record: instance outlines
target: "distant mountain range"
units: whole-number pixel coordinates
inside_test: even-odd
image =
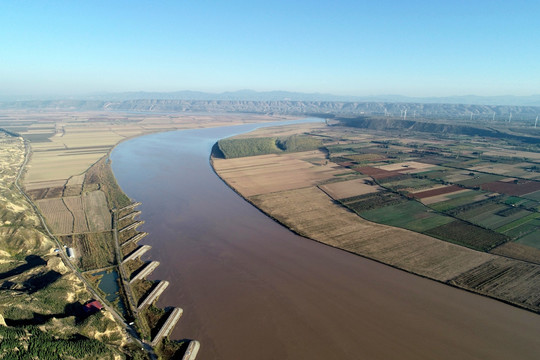
[[[473,121],[506,122],[522,122],[534,123],[540,112],[540,107],[530,106],[498,105],[476,105],[460,104],[385,102],[379,102],[313,101],[283,100],[270,101],[252,100],[211,100],[138,99],[134,100],[65,100],[0,102],[0,109],[21,110],[30,110],[99,111],[117,111],[171,113],[185,112],[200,113],[206,112],[213,113],[247,113],[319,116],[329,118],[336,116],[349,116],[368,115],[408,119],[447,119]]]
[[[296,101],[319,102],[323,101],[334,102],[365,102],[443,104],[495,105],[524,106],[540,106],[540,95],[520,96],[478,96],[474,95],[439,97],[410,97],[398,95],[358,96],[346,96],[317,93],[306,93],[282,91],[275,91],[261,92],[250,90],[241,90],[232,92],[212,93],[193,91],[161,92],[132,92],[110,93],[95,93],[86,95],[70,96],[22,96],[0,95],[0,101],[7,102],[20,101],[53,100],[76,100],[101,101],[159,100],[170,100],[229,101]]]

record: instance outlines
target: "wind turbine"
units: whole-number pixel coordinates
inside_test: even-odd
[[[510,113],[508,122],[510,123],[512,118],[512,113]]]
[[[536,130],[538,121],[539,116],[537,116],[535,121],[535,125],[534,127]]]
[[[407,110],[406,108],[404,111],[404,115],[403,120],[406,120]]]
[[[493,112],[493,115],[492,122],[496,121],[495,120],[495,114],[497,113]]]

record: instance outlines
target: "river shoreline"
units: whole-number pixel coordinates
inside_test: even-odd
[[[460,290],[473,294],[483,296],[487,298],[501,302],[508,305],[540,315],[540,312],[537,311],[522,304],[509,301],[509,300],[498,298],[487,293],[474,291],[474,290],[462,287],[447,281],[442,281],[435,278],[402,268],[367,255],[358,253],[318,240],[311,238],[307,235],[297,231],[288,224],[283,222],[268,212],[259,207],[252,201],[237,190],[218,173],[214,167],[214,158],[212,154],[209,160],[214,173],[233,191],[240,197],[260,212],[280,225],[297,235],[306,239],[356,256],[373,261],[400,271],[429,280]],[[356,214],[352,211],[346,208],[343,208],[352,214]]]
[[[204,348],[201,355],[209,359],[259,358],[264,359],[305,357],[320,359],[338,355],[344,359],[354,359],[361,353],[371,357],[404,354],[403,358],[435,357],[442,358],[451,354],[441,338],[453,334],[461,343],[458,351],[466,356],[499,358],[512,352],[503,349],[494,339],[503,332],[510,343],[531,344],[521,333],[510,333],[499,325],[500,321],[512,328],[518,323],[530,332],[540,324],[529,312],[465,292],[408,272],[335,247],[297,235],[242,197],[216,174],[209,152],[216,140],[208,141],[227,131],[214,128],[199,131],[157,134],[124,146],[114,157],[115,175],[125,192],[143,203],[144,229],[153,235],[147,242],[153,247],[151,257],[163,263],[153,276],[175,284],[163,294],[157,305],[182,305],[185,311],[178,330],[170,338],[198,338]],[[399,348],[374,346],[384,341],[379,334]],[[240,337],[249,344],[239,349],[237,342]],[[464,328],[459,324],[469,318],[472,325]],[[424,346],[426,337],[438,346]],[[491,356],[495,347],[502,355]],[[227,134],[217,139],[231,136],[233,129],[229,129]],[[264,348],[271,341],[273,350]],[[143,168],[148,169],[143,173],[134,170]]]

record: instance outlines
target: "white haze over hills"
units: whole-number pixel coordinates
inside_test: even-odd
[[[438,97],[411,97],[399,95],[348,96],[318,93],[306,93],[282,91],[270,91],[260,92],[252,90],[242,90],[230,92],[212,93],[186,90],[174,92],[149,92],[141,91],[137,92],[101,93],[74,95],[27,95],[23,96],[0,94],[0,100],[5,102],[39,100],[86,100],[119,101],[146,99],[181,100],[194,100],[261,101],[320,101],[363,102],[409,103],[442,104],[464,104],[487,105],[534,106],[540,106],[540,95],[520,96],[507,95],[503,96],[483,96],[473,95]]]

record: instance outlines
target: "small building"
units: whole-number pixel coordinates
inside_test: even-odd
[[[68,247],[66,251],[69,258],[75,258],[75,252],[73,248],[69,247]]]
[[[95,300],[91,300],[83,306],[84,311],[87,313],[93,313],[98,312],[102,310],[103,306],[99,301]]]

